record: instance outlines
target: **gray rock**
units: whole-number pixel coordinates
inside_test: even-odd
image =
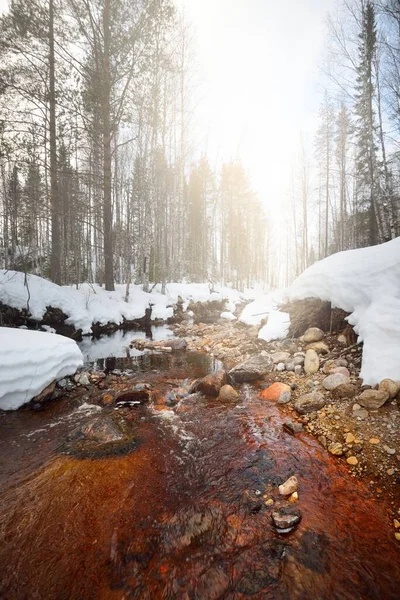
[[[300,376],[302,374],[303,368],[301,365],[296,365],[294,369],[294,371],[296,375],[296,376]]]
[[[277,352],[270,355],[273,362],[273,364],[285,363],[286,361],[290,359],[290,355],[291,356],[289,352]]]
[[[368,409],[377,409],[383,406],[389,398],[389,392],[382,390],[377,390],[369,389],[362,392],[358,399],[358,403],[364,407]]]
[[[350,383],[350,379],[343,374],[341,373],[333,373],[327,377],[323,380],[322,384],[325,389],[330,391],[335,389],[339,386],[343,384],[348,384]]]
[[[308,350],[306,353],[304,367],[305,372],[309,375],[311,375],[317,373],[319,369],[319,358],[317,354],[314,350]]]
[[[284,363],[282,362],[283,363],[279,363],[276,367],[276,371],[281,372],[285,371],[285,367],[286,368]]]
[[[294,365],[297,366],[303,366],[305,361],[305,356],[295,356],[293,360]]]
[[[291,400],[291,392],[289,391],[285,391],[281,393],[278,400],[278,404],[286,404],[290,402]]]
[[[283,427],[287,432],[293,435],[304,432],[304,428],[302,424],[297,422],[288,421],[284,422]]]
[[[294,405],[295,410],[300,414],[307,414],[320,409],[324,407],[326,403],[326,400],[322,394],[318,392],[312,392],[307,394],[306,394],[297,399]]]
[[[271,516],[273,524],[280,533],[286,533],[292,530],[301,520],[301,515],[300,510],[288,507],[287,508],[283,508],[278,511],[274,511]]]
[[[234,382],[238,383],[255,381],[262,378],[266,374],[273,370],[273,362],[270,355],[263,353],[257,356],[254,356],[236,366],[228,372]]]
[[[318,342],[322,340],[324,336],[324,332],[320,329],[316,327],[312,327],[307,330],[304,334],[303,338],[305,343],[310,344],[308,343]]]

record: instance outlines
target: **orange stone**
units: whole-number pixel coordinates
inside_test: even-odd
[[[112,395],[108,394],[107,394],[102,397],[103,404],[107,405],[112,403],[113,401],[114,400]]]
[[[260,398],[267,400],[274,401],[278,401],[280,396],[284,392],[290,392],[291,390],[290,386],[284,383],[276,382],[267,388],[261,391]]]

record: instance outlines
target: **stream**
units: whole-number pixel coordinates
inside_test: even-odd
[[[80,425],[119,409],[99,406],[89,398],[61,399],[38,413],[28,409],[0,414],[0,597],[9,600],[239,600],[247,598],[273,600],[354,600],[399,598],[400,556],[384,502],[375,500],[365,484],[357,481],[313,439],[304,434],[294,437],[283,429],[284,416],[275,404],[260,400],[255,386],[241,385],[239,402],[227,403],[197,395],[185,396],[173,407],[160,403],[123,407],[122,416],[134,424],[136,444],[130,452],[105,458],[81,458],[61,452],[63,441]],[[125,349],[132,336],[117,332],[113,337],[85,344],[85,360],[96,368],[119,369],[136,382],[150,382],[159,398],[178,390],[187,390],[192,380],[220,368],[221,364],[205,354],[175,353],[165,355],[143,354]],[[299,500],[296,505],[303,517],[297,528],[286,534],[278,533],[271,522],[271,511],[288,503],[279,498],[276,487],[294,474],[299,479]],[[267,497],[275,501],[272,507],[265,504]],[[166,337],[165,331],[154,334]]]

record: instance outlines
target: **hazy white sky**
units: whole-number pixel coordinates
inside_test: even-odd
[[[198,141],[214,162],[240,156],[252,178],[254,187],[269,206],[274,207],[284,201],[290,181],[292,158],[298,154],[300,131],[311,137],[314,132],[321,92],[318,83],[319,75],[318,64],[324,47],[326,14],[337,4],[339,0],[176,0],[184,6],[187,18],[192,24],[196,47],[196,59],[199,77],[202,82],[200,93],[202,98],[197,115]],[[0,10],[7,6],[7,0],[0,0]]]
[[[204,141],[211,156],[226,159],[240,155],[251,176],[254,186],[269,206],[275,206],[284,199],[290,178],[292,156],[298,153],[300,130],[312,137],[315,126],[315,116],[318,111],[321,90],[318,84],[319,73],[318,66],[325,42],[327,14],[339,0],[179,0],[185,7],[186,15],[193,25],[197,42],[197,60],[202,78],[204,98],[200,108],[199,119]]]

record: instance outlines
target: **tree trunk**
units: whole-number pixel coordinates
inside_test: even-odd
[[[112,212],[112,196],[111,151],[111,127],[110,104],[111,83],[110,80],[110,6],[111,0],[105,0],[103,15],[104,52],[103,61],[103,88],[102,92],[103,132],[103,216],[104,240],[105,290],[114,291],[113,247]]]
[[[51,217],[51,237],[52,241],[51,252],[51,278],[53,282],[61,285],[61,244],[60,227],[59,204],[57,184],[57,162],[56,127],[56,109],[55,86],[55,64],[54,41],[54,4],[53,0],[49,0],[49,129],[50,151],[50,195]]]

